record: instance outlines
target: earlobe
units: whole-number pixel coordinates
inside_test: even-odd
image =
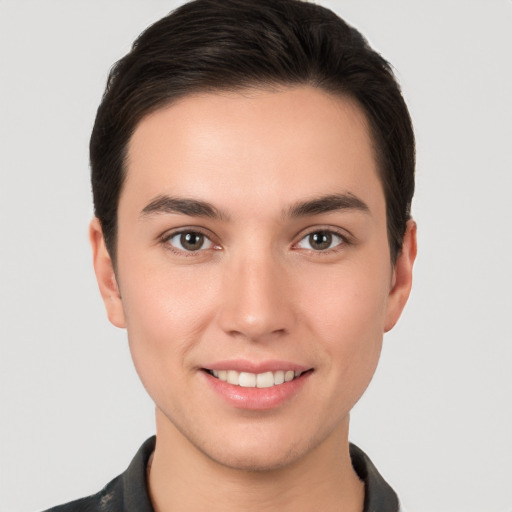
[[[417,229],[416,224],[412,219],[407,222],[407,228],[404,236],[402,250],[398,256],[394,266],[393,281],[388,300],[384,330],[386,332],[392,329],[398,320],[404,308],[410,294],[412,283],[412,271],[417,252],[417,246],[416,233]]]
[[[89,227],[89,238],[93,255],[93,264],[100,292],[103,299],[109,320],[114,325],[121,328],[125,328],[126,324],[122,302],[112,260],[107,250],[105,243],[101,226],[99,219],[95,217],[92,220]]]

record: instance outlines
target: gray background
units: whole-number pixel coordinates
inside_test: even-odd
[[[418,140],[417,194],[413,211],[419,225],[419,254],[412,297],[398,326],[386,338],[381,364],[368,392],[352,413],[351,439],[364,449],[400,495],[409,512],[509,512],[512,508],[512,99],[512,3],[506,0],[340,0],[324,2],[362,31],[376,48],[394,64],[412,113]],[[0,0],[0,157],[1,175],[0,334],[1,338],[0,453],[1,474],[0,509],[5,512],[32,511],[96,491],[125,468],[141,442],[153,432],[153,409],[132,367],[124,332],[109,325],[94,280],[86,233],[92,211],[88,178],[88,138],[110,64],[123,55],[140,31],[179,3],[160,0]]]

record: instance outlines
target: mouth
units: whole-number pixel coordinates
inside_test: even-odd
[[[224,370],[204,369],[208,374],[221,381],[236,386],[247,388],[268,388],[280,386],[285,383],[290,382],[299,378],[303,375],[312,371],[312,369],[304,371],[295,370],[285,370],[269,371],[261,373],[240,372],[235,370],[229,369]]]
[[[257,411],[276,410],[295,399],[307,385],[314,368],[284,361],[270,360],[257,363],[246,360],[232,360],[230,361],[218,361],[200,369],[206,378],[206,382],[215,393],[236,409],[241,409]]]

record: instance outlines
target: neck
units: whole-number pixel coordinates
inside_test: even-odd
[[[348,418],[345,427],[332,433],[330,437],[298,460],[282,468],[265,471],[249,471],[225,466],[212,459],[189,442],[162,414],[157,412],[157,440],[148,480],[150,494],[155,512],[191,512],[208,510],[212,512],[226,512],[243,510],[248,512],[309,510],[361,512],[363,508],[364,494],[364,485],[357,476],[351,464],[348,441]]]

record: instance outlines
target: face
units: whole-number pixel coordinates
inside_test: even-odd
[[[189,96],[144,118],[137,128],[128,147],[127,175],[118,209],[117,272],[115,277],[96,220],[91,227],[96,272],[111,322],[127,329],[131,351],[139,376],[156,405],[158,435],[179,438],[210,459],[230,467],[260,469],[278,468],[311,455],[347,433],[349,412],[368,385],[378,361],[384,332],[395,324],[409,294],[411,268],[415,253],[414,228],[410,223],[402,253],[394,266],[390,263],[385,202],[364,114],[353,102],[307,87],[274,91],[257,90]]]

